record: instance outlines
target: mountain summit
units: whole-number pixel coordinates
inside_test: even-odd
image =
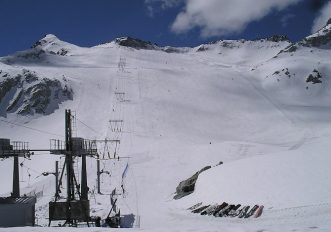
[[[47,34],[41,39],[36,42],[31,48],[34,49],[39,49],[49,53],[53,54],[62,55],[60,56],[71,55],[67,53],[69,53],[74,50],[77,49],[77,46],[61,40],[59,38],[52,34]]]

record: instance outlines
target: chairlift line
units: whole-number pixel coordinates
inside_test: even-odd
[[[101,135],[101,133],[97,131],[82,121],[77,118],[75,119],[89,129],[97,134]]]
[[[128,170],[130,156],[119,156],[119,151],[121,144],[121,139],[122,133],[134,133],[124,131],[124,121],[122,119],[127,109],[123,102],[130,102],[125,98],[126,82],[117,76],[115,96],[114,100],[117,108],[113,113],[115,120],[109,120],[109,124],[107,133],[111,134],[111,138],[88,140],[77,136],[77,121],[85,126],[85,127],[99,135],[101,133],[92,127],[76,117],[75,113],[70,110],[65,110],[65,136],[49,132],[1,119],[0,122],[2,122],[58,137],[65,138],[65,142],[58,139],[51,140],[49,149],[37,148],[30,149],[27,142],[12,142],[8,139],[9,145],[5,146],[0,143],[0,158],[14,157],[13,186],[13,193],[12,197],[20,197],[19,184],[19,167],[22,167],[21,173],[25,172],[29,179],[25,178],[29,186],[31,175],[36,176],[34,172],[39,176],[35,177],[54,175],[56,178],[55,200],[49,201],[49,227],[52,221],[66,221],[63,225],[76,226],[80,222],[86,222],[88,227],[91,219],[90,214],[90,203],[87,182],[86,157],[90,157],[97,160],[99,164],[101,160],[104,164],[104,169],[98,171],[98,175],[103,173],[108,175],[115,174],[112,179],[117,177],[116,174],[119,171],[117,166],[122,167],[125,161],[126,166],[122,174],[122,184],[123,198],[126,191],[124,188],[124,180]],[[24,162],[18,163],[19,157],[29,158],[32,155],[60,155],[66,158],[59,168],[59,161],[56,161],[56,165],[55,172],[39,172],[26,166]],[[118,208],[116,196],[120,195],[115,192],[112,193],[113,203],[107,217],[108,220],[114,212],[116,217],[120,218],[120,209]],[[119,72],[125,73],[126,65],[126,59],[122,56],[118,65]],[[97,149],[104,145],[103,155]],[[60,191],[66,186],[66,194]],[[123,160],[122,164],[115,161]],[[111,162],[105,162],[108,160],[115,160]],[[105,159],[105,155],[108,155],[108,159]],[[18,182],[14,183],[17,178]],[[81,166],[81,170],[77,169]],[[110,165],[113,168],[109,169]],[[107,163],[107,170],[105,165]]]
[[[106,159],[98,158],[96,159],[102,161],[114,160],[129,159],[133,158],[129,156],[125,156],[121,157],[123,156],[117,156],[119,157]]]
[[[59,135],[54,133],[49,132],[34,128],[30,127],[15,123],[11,122],[1,119],[0,120],[0,121],[4,122],[8,124],[10,124],[21,127],[32,130],[42,133],[56,136],[60,137],[64,137],[63,135]]]

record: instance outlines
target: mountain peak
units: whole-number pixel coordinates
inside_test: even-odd
[[[56,36],[53,34],[46,34],[44,37],[39,40],[34,44],[33,44],[31,48],[33,49],[42,50],[49,53],[54,54],[62,55],[62,56],[66,55],[78,47],[77,46],[61,40]]]
[[[280,52],[294,52],[300,47],[313,47],[317,48],[330,49],[331,43],[331,17],[327,22],[325,26],[313,34],[308,36],[300,41],[287,47],[285,50]]]
[[[42,38],[45,39],[58,39],[58,37],[53,34],[47,34]]]
[[[38,47],[40,46],[44,46],[48,44],[54,43],[56,41],[60,41],[60,39],[53,34],[46,34],[43,38],[39,40],[34,44],[33,43],[32,48]]]
[[[327,22],[327,24],[325,25],[327,25],[331,24],[331,17]]]
[[[329,47],[331,43],[331,19],[329,19],[326,25],[318,31],[315,33],[305,38],[301,43],[303,45],[305,45],[311,47],[322,47],[329,48]]]

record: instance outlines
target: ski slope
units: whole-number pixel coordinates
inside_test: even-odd
[[[0,69],[12,74],[24,68],[50,78],[61,78],[64,74],[73,91],[73,99],[61,103],[54,113],[45,116],[8,114],[0,122],[1,136],[30,142],[30,147],[48,148],[50,138],[62,139],[65,109],[72,109],[79,119],[75,132],[78,136],[93,139],[100,139],[117,137],[121,140],[119,155],[127,157],[117,161],[101,161],[102,168],[111,172],[111,178],[105,173],[102,177],[102,193],[109,193],[114,188],[120,189],[122,173],[128,163],[129,167],[124,183],[126,191],[125,196],[119,199],[122,214],[140,215],[140,227],[130,230],[160,231],[327,231],[330,226],[331,210],[329,155],[331,131],[329,77],[331,73],[329,49],[303,48],[292,54],[278,53],[290,44],[286,41],[229,41],[206,45],[204,49],[194,48],[175,53],[167,53],[160,49],[146,50],[120,46],[113,42],[89,48],[81,48],[62,41],[52,35],[47,35],[39,46],[44,52],[38,57],[26,55],[37,52],[33,49],[0,59]],[[54,177],[43,178],[40,173],[54,170],[54,161],[64,159],[46,154],[38,154],[23,162],[21,182],[22,192],[43,191],[44,196],[37,201],[37,223],[45,226],[48,222],[48,202],[54,195]],[[257,219],[215,218],[191,214],[187,208],[199,202],[210,204],[225,201],[238,204],[262,204],[266,207],[262,217]],[[88,159],[88,170],[92,215],[106,216],[110,208],[109,196],[95,194],[96,184],[96,160]],[[178,182],[187,178],[206,165],[213,167],[199,176],[194,193],[179,200],[172,200]],[[1,194],[9,194],[11,186],[12,161],[8,159],[0,163],[0,170],[2,183]],[[306,83],[306,78],[316,67],[323,75],[321,84]],[[124,119],[123,132],[114,134],[109,125],[111,119]],[[0,231],[52,231],[60,228],[13,228]],[[114,92],[125,92],[126,102],[119,102]],[[110,229],[94,228],[82,228],[77,231],[105,231]],[[292,75],[290,79],[282,70],[287,68]],[[112,153],[115,148],[111,144],[107,151]],[[63,55],[56,54],[63,49],[67,52]],[[43,131],[32,130],[25,127],[37,128]],[[272,75],[276,71],[280,71],[279,75]],[[221,160],[225,164],[216,166]],[[62,231],[73,231],[63,227]],[[7,122],[25,126],[21,127]]]

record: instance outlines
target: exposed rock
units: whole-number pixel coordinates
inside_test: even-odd
[[[322,81],[320,80],[322,77],[320,73],[315,69],[314,69],[312,73],[306,78],[306,82],[309,83],[309,82],[313,84],[322,83]]]
[[[20,82],[20,77],[17,77],[13,78],[8,78],[1,82],[0,83],[0,104],[2,100],[6,94]],[[6,78],[8,75],[7,73]]]
[[[292,53],[296,51],[297,51],[298,47],[296,44],[292,44],[288,46],[285,48],[286,49],[280,51],[277,55],[278,55],[285,52]]]
[[[197,52],[201,52],[209,50],[210,49],[206,46],[202,45],[197,49]]]
[[[173,47],[168,46],[163,48],[162,47],[162,51],[169,53],[181,53],[185,52],[184,49],[181,49]]]
[[[157,45],[150,42],[147,42],[139,39],[128,37],[121,37],[123,38],[119,38],[115,39],[115,43],[116,43],[121,46],[129,47],[137,49],[154,49],[158,46]]]
[[[283,68],[285,69],[275,71],[272,75],[275,76],[275,75],[278,76],[287,76],[289,78],[293,77],[292,76],[292,75],[289,70],[288,68]]]
[[[299,43],[299,44],[303,46],[314,47],[320,47],[324,45],[330,45],[331,39],[331,29],[323,29],[323,34],[321,34],[317,36],[313,36],[305,38],[304,40]]]
[[[228,48],[239,48],[238,44],[237,46],[233,41],[223,41],[219,44],[223,47]]]
[[[290,42],[289,38],[287,36],[283,35],[274,35],[272,36],[268,38],[267,37],[267,41],[278,42],[287,41],[285,42]]]
[[[280,74],[280,71],[276,71],[271,75],[276,75]]]
[[[69,51],[63,48],[59,50],[56,54],[63,56],[67,55]]]
[[[38,79],[38,77],[35,72],[32,72],[28,70],[24,69],[23,70],[23,75],[25,79],[25,80],[27,83],[31,83],[37,81]]]
[[[331,44],[331,28],[330,23],[331,25],[331,19],[329,19],[326,25],[321,29],[315,33],[311,35],[296,43],[290,45],[283,50],[278,53],[280,54],[286,52],[292,53],[297,51],[300,47],[307,47],[326,48],[330,48]]]
[[[55,45],[56,44],[55,41],[59,41],[59,40],[55,35],[51,34],[48,34],[46,35],[41,39],[34,43],[31,47],[32,48],[34,48],[43,47],[44,45],[51,44]]]
[[[23,68],[22,73],[12,77],[10,75],[4,80],[0,82],[0,103],[5,112],[0,112],[3,116],[7,113],[16,113],[22,115],[49,114],[59,107],[59,104],[64,101],[73,99],[73,93],[71,88],[67,86],[66,79],[62,82],[56,79],[41,78],[34,72]],[[1,101],[11,90],[11,92],[6,101]]]
[[[25,90],[21,89],[14,99],[9,105],[6,110],[8,111],[6,112],[11,112],[18,104],[19,101],[22,97],[24,93],[24,91]]]
[[[211,168],[211,166],[207,166],[202,169],[189,178],[185,180],[180,182],[178,186],[176,188],[176,194],[174,197],[176,200],[186,196],[190,194],[194,191],[195,187],[195,184],[198,178],[199,174]]]
[[[65,56],[69,53],[71,49],[70,50],[71,45],[67,43],[60,40],[56,36],[51,34],[48,34],[38,41],[33,45],[31,46],[32,50],[41,50],[47,53],[54,55],[58,55]]]
[[[330,23],[331,25],[331,19],[329,19],[329,20],[326,26],[325,26],[314,34],[307,37],[295,44],[291,45],[283,51],[288,52],[295,52],[300,46],[305,47],[310,47],[325,48],[329,48],[329,47],[331,44],[331,28]]]

